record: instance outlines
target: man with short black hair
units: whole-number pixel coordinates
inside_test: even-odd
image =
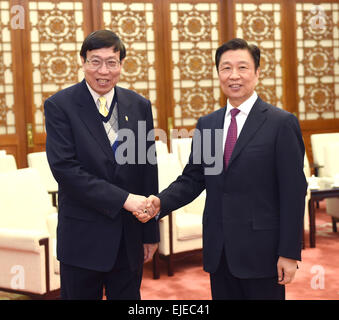
[[[143,225],[133,216],[132,211],[143,211],[147,205],[146,196],[158,192],[157,162],[149,162],[145,155],[149,148],[154,147],[153,122],[151,105],[149,101],[132,91],[117,86],[126,53],[124,45],[116,34],[108,30],[99,30],[89,35],[84,41],[80,52],[85,78],[82,82],[60,91],[45,101],[46,129],[47,133],[46,150],[51,170],[59,185],[59,207],[57,238],[57,255],[60,262],[61,288],[61,299],[102,299],[104,288],[107,299],[140,299],[140,291],[143,263],[151,259],[159,241],[159,229],[155,220]],[[122,130],[132,132],[135,143],[132,154],[138,157],[130,163],[119,162],[119,148],[122,144],[119,134]],[[142,142],[146,149],[138,148],[138,128],[140,121],[145,125],[147,140]],[[144,163],[138,158],[147,159]]]
[[[285,285],[293,281],[297,267],[297,260],[301,260],[301,250],[304,208],[307,185],[303,170],[304,152],[304,145],[298,121],[294,115],[264,102],[255,92],[260,70],[260,49],[241,39],[233,39],[219,47],[216,52],[216,65],[222,90],[228,99],[226,107],[200,118],[197,124],[189,160],[181,176],[159,195],[148,198],[160,213],[160,218],[192,201],[206,188],[206,200],[203,218],[203,247],[204,269],[210,273],[212,299],[285,299]],[[210,154],[211,150],[223,165],[218,174],[207,174],[211,164],[205,161],[204,154]],[[150,217],[145,214],[135,214],[140,221],[147,222]],[[222,139],[217,140],[217,130],[224,132]],[[212,137],[209,140],[199,137]]]

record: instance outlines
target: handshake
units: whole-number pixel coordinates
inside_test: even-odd
[[[140,222],[145,223],[157,215],[160,210],[160,200],[157,196],[152,195],[147,198],[143,196],[132,194],[130,193],[127,199],[124,204],[124,209],[133,213],[133,214]]]

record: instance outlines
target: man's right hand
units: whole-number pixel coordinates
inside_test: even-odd
[[[157,215],[160,210],[161,205],[160,200],[159,198],[153,195],[152,195],[147,198],[147,204],[145,209],[147,209],[141,212],[139,211],[133,211],[133,215],[141,222],[145,223]]]
[[[147,199],[145,196],[137,195],[130,193],[127,198],[123,206],[124,209],[131,212],[143,213],[145,208],[146,208],[147,203]]]

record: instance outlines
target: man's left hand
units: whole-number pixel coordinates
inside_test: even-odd
[[[280,256],[278,260],[277,266],[278,276],[278,283],[282,285],[284,285],[292,282],[295,276],[295,275],[297,268],[297,260],[287,258],[283,257]]]
[[[149,244],[144,244],[144,263],[151,261],[152,258],[154,254],[158,247],[158,243],[153,243]]]

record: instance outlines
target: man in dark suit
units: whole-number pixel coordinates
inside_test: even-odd
[[[304,146],[300,128],[296,116],[262,101],[254,91],[259,77],[260,49],[241,39],[233,39],[219,47],[216,53],[216,65],[222,90],[228,99],[226,107],[199,119],[193,139],[191,157],[181,176],[159,195],[150,197],[153,203],[160,210],[160,218],[172,211],[192,201],[205,189],[207,194],[203,218],[203,248],[204,270],[210,273],[212,299],[285,299],[285,285],[293,280],[297,267],[297,260],[301,260],[301,251],[304,208],[307,185],[303,170]],[[222,163],[223,167],[213,169],[206,158],[212,152],[215,157],[215,164]],[[143,213],[135,215],[142,221],[148,221],[149,217]],[[205,139],[204,131],[211,133],[211,139]]]
[[[89,35],[84,41],[80,52],[85,78],[82,82],[61,91],[46,100],[45,105],[46,129],[47,133],[46,150],[51,170],[59,185],[58,201],[57,256],[60,261],[61,281],[61,298],[66,299],[102,299],[104,289],[108,299],[140,299],[140,290],[143,262],[151,259],[159,241],[159,230],[156,220],[143,224],[133,217],[132,211],[144,210],[147,204],[147,196],[158,192],[157,167],[155,157],[149,161],[145,157],[147,149],[154,148],[153,121],[150,101],[133,92],[117,86],[126,51],[122,41],[110,30],[99,30]],[[139,126],[145,130],[148,139],[139,134]]]

